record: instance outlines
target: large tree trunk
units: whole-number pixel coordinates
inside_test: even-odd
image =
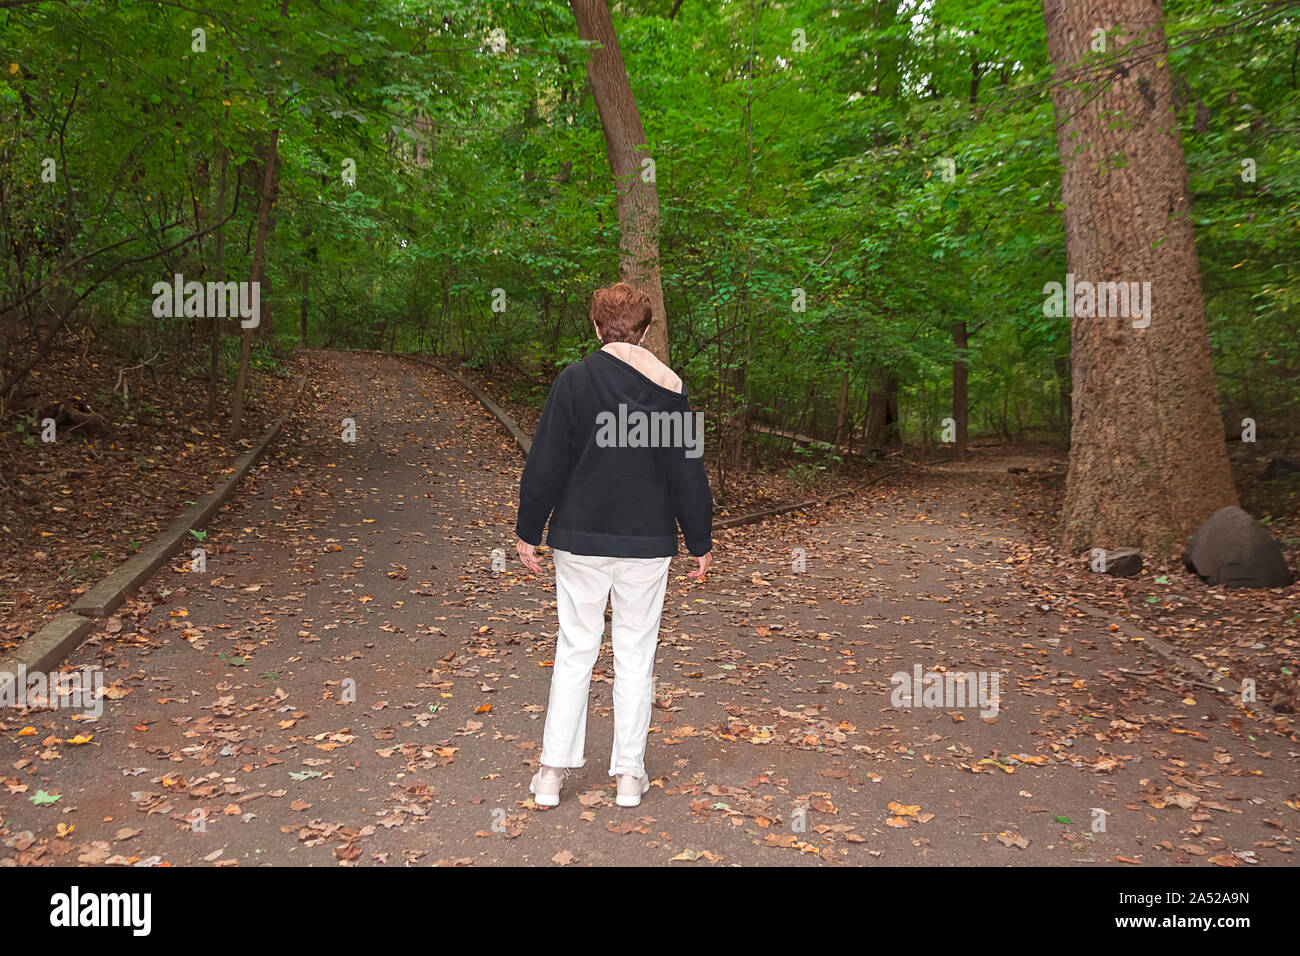
[[[1137,545],[1162,554],[1172,551],[1214,511],[1236,503],[1217,398],[1189,206],[1186,171],[1172,95],[1160,0],[1043,0],[1049,50],[1057,75],[1053,86],[1069,271],[1077,282],[1149,282],[1149,327],[1134,327],[1134,317],[1072,317],[1072,440],[1061,526],[1064,544],[1070,548]],[[1094,30],[1105,28],[1109,54],[1090,53]]]
[[[659,205],[655,178],[643,176],[642,163],[649,155],[639,114],[605,0],[570,0],[581,40],[600,43],[586,67],[604,133],[607,154],[617,191],[617,207],[620,230],[620,278],[648,294],[654,317],[643,344],[664,362],[669,360],[667,325],[660,274],[658,250]]]

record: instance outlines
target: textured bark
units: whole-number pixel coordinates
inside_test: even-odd
[[[1072,319],[1072,423],[1070,461],[1061,526],[1063,541],[1070,548],[1134,545],[1168,554],[1216,510],[1236,503],[1217,398],[1189,206],[1186,172],[1168,68],[1160,0],[1043,0],[1049,51],[1057,73],[1053,91],[1069,270],[1079,282],[1151,282],[1149,328],[1135,328],[1131,317],[1076,317]],[[1093,54],[1089,47],[1095,29],[1106,29],[1108,53]]]
[[[587,65],[587,73],[602,124],[609,163],[615,181],[620,232],[620,279],[647,293],[651,301],[653,319],[643,344],[665,363],[669,360],[667,325],[660,274],[658,247],[659,205],[656,182],[643,179],[642,162],[649,154],[639,114],[605,0],[570,0],[581,40],[599,43]]]

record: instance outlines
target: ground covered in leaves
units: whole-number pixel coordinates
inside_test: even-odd
[[[20,397],[5,409],[0,441],[0,653],[9,650],[45,624],[169,524],[187,503],[208,492],[288,404],[293,376],[304,366],[294,358],[272,370],[253,365],[243,441],[230,442],[228,394],[218,403],[216,420],[206,418],[207,382],[162,356],[149,365],[115,355],[101,345],[80,349],[67,342],[27,376]],[[93,418],[58,429],[56,442],[42,442],[39,412],[60,405],[83,406]]]
[[[1248,704],[1200,688],[1135,642],[1071,608],[1072,588],[1134,615],[1166,571],[1122,583],[1085,576],[1037,533],[1051,491],[1030,477],[1055,472],[1050,453],[978,450],[969,462],[917,465],[822,509],[719,532],[707,582],[686,581],[687,560],[676,561],[666,601],[647,763],[653,786],[639,809],[617,809],[604,766],[611,739],[611,665],[607,647],[592,680],[587,765],[571,775],[559,808],[535,809],[527,791],[539,752],[555,633],[553,580],[526,573],[512,555],[519,456],[474,399],[435,370],[384,357],[314,353],[311,387],[276,450],[209,530],[206,574],[177,558],[66,663],[102,665],[111,683],[98,720],[61,710],[4,711],[0,727],[0,864],[669,864],[1287,865],[1300,832],[1297,737],[1286,713]],[[1286,626],[1300,608],[1295,588],[1254,597],[1254,611],[1238,594],[1207,598],[1225,613],[1196,627],[1171,607],[1142,620],[1169,637],[1242,651],[1245,640],[1283,649],[1257,667],[1296,662]],[[899,706],[892,677],[915,672],[998,675],[997,713],[947,700],[936,706]],[[1209,590],[1184,575],[1175,587],[1202,600]],[[340,440],[343,418],[357,421],[356,443]]]

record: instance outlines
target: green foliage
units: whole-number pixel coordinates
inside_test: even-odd
[[[193,370],[206,369],[206,342],[191,320],[153,317],[151,285],[178,272],[196,279],[249,278],[263,169],[272,130],[279,130],[272,231],[265,257],[264,320],[253,362],[283,374],[283,349],[296,343],[303,274],[309,276],[308,345],[433,351],[483,366],[513,365],[544,381],[594,346],[586,313],[592,288],[617,277],[618,213],[599,119],[586,86],[585,53],[564,2],[455,2],[433,9],[399,1],[280,5],[233,0],[212,7],[109,1],[90,4],[35,3],[0,10],[6,54],[0,68],[3,289],[0,326],[10,341],[39,342],[70,302],[69,322],[120,336],[143,361],[160,346],[188,350]],[[1066,273],[1055,129],[1041,5],[1035,0],[961,0],[831,4],[819,0],[677,5],[646,1],[614,4],[615,25],[657,171],[662,271],[674,365],[717,421],[764,420],[828,438],[835,429],[841,386],[847,374],[849,419],[862,429],[868,399],[896,377],[905,436],[932,440],[951,407],[954,321],[967,323],[971,429],[1013,435],[1044,426],[1065,433],[1069,321],[1043,317],[1042,286]],[[1276,419],[1295,396],[1300,369],[1297,211],[1300,207],[1296,19],[1283,7],[1167,0],[1165,14],[1224,416]],[[238,340],[230,321],[218,352],[223,380],[232,377]],[[220,155],[229,156],[225,207],[218,208]],[[1255,160],[1257,180],[1242,181],[1242,160]],[[193,50],[193,29],[206,30],[206,51]],[[41,181],[44,160],[53,159],[57,180]],[[493,311],[494,289],[505,290],[505,312]]]

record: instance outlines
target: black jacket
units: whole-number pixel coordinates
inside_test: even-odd
[[[672,556],[678,552],[677,529],[679,524],[689,553],[700,557],[711,550],[713,501],[703,462],[702,414],[692,414],[685,392],[672,392],[606,351],[599,350],[564,369],[552,385],[522,474],[516,533],[525,543],[541,544],[543,527],[550,517],[548,545],[576,554],[642,558]]]

